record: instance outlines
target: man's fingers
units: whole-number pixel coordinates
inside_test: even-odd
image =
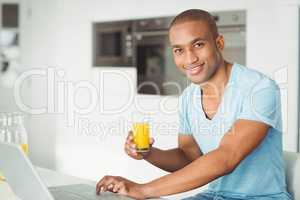
[[[113,184],[109,184],[108,186],[107,184],[107,190],[109,190],[113,188],[115,186]]]
[[[128,141],[133,140],[133,133],[134,132],[130,131],[129,132],[126,139]]]
[[[126,192],[126,187],[124,182],[122,181],[118,181],[120,182],[116,183],[113,189],[113,192],[118,193],[124,193],[125,190]]]
[[[115,184],[112,190],[113,193],[114,191],[114,193],[118,192],[121,187],[121,183],[120,185],[121,182],[119,182]]]
[[[100,192],[104,192],[108,190],[111,190],[109,189],[114,187],[112,186],[116,183],[116,179],[114,177],[110,176],[106,176],[104,177],[97,183],[96,188],[96,193],[99,194]]]
[[[136,152],[136,145],[134,144],[125,144],[125,151],[128,153],[132,152],[132,153]]]
[[[125,183],[124,183],[119,187],[118,194],[126,196],[128,196],[129,189],[127,187]]]
[[[136,154],[136,144],[135,144],[132,142],[127,142],[125,145],[125,152],[128,154]]]
[[[143,155],[141,153],[137,152],[137,146],[134,142],[134,139],[132,131],[130,131],[126,139],[125,145],[124,146],[124,150],[126,153],[126,154],[135,159],[143,159]],[[152,138],[150,138],[150,144],[151,146],[154,142],[154,139]]]
[[[96,193],[99,194],[101,192],[102,186],[104,183],[104,181],[105,177],[104,177],[99,181],[98,182],[96,186]]]
[[[132,149],[135,149],[136,148],[136,144],[134,143],[130,143],[129,147]]]
[[[125,186],[125,184],[120,177],[115,176],[106,176],[100,180],[97,184],[96,189],[97,187],[97,194],[99,194],[101,192],[109,191],[117,193],[121,190],[124,190]]]
[[[154,138],[150,138],[150,142],[149,140],[151,146],[152,144],[153,146],[154,141],[155,142]]]

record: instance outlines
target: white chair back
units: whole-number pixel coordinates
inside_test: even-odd
[[[284,151],[285,168],[287,183],[287,188],[289,193],[293,196],[295,200],[300,200],[300,154],[298,153]]]

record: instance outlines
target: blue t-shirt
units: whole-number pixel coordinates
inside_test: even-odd
[[[225,88],[223,96],[217,111],[212,119],[207,119],[203,110],[201,100],[201,90],[199,85],[191,84],[182,94],[179,101],[179,134],[192,134],[204,155],[205,154],[217,148],[222,138],[226,133],[238,119],[242,119],[259,121],[269,125],[270,127],[266,136],[256,149],[251,152],[230,174],[220,177],[209,184],[208,191],[213,192],[228,197],[246,199],[250,197],[271,197],[282,200],[291,198],[286,189],[286,184],[284,170],[284,165],[282,151],[282,128],[281,113],[280,92],[278,87],[275,82],[264,75],[254,70],[245,67],[238,64],[234,64],[231,71],[229,80]]]

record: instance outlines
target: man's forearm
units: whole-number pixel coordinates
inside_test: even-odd
[[[225,175],[231,171],[226,164],[226,153],[221,151],[222,150],[217,149],[199,158],[183,168],[171,174],[169,174],[160,178],[143,185],[144,192],[147,197],[156,197],[174,194],[187,191],[204,185],[221,176]]]
[[[182,168],[189,164],[191,162],[185,155],[183,151],[178,148],[176,148],[168,150],[163,150],[153,147],[149,153],[145,158],[146,161],[159,168],[169,172],[173,172]]]

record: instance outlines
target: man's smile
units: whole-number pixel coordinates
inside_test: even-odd
[[[198,74],[203,71],[204,65],[206,63],[202,63],[200,64],[199,64],[191,66],[186,67],[185,69],[188,75],[194,75]]]

